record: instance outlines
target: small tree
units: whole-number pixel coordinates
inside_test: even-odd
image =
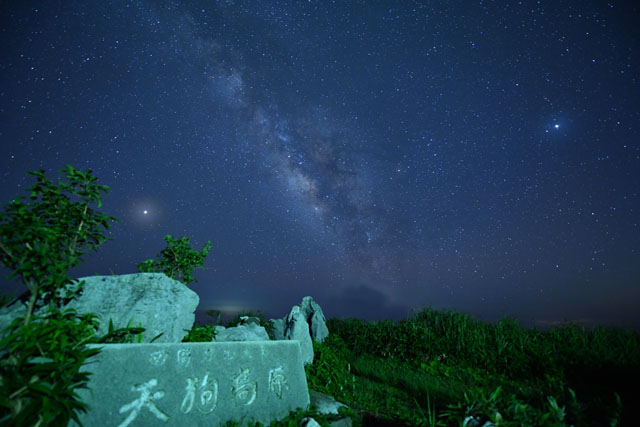
[[[7,212],[0,212],[0,262],[13,271],[6,280],[18,275],[31,293],[24,325],[29,323],[37,299],[41,297],[45,305],[49,303],[51,308],[57,307],[59,302],[67,303],[73,294],[68,294],[59,301],[57,291],[73,280],[66,275],[67,270],[85,260],[81,258],[83,244],[94,250],[106,240],[114,240],[102,237],[99,226],[109,228],[109,220],[118,221],[116,218],[97,213],[89,207],[90,202],[95,202],[101,208],[100,191],[108,192],[110,187],[93,184],[98,178],[91,176],[91,169],[84,173],[75,170],[67,164],[61,171],[67,178],[70,184],[60,184],[56,186],[46,180],[43,170],[26,172],[37,177],[37,183],[29,189],[31,193],[30,198],[34,203],[26,206],[21,200],[25,197],[19,197],[8,203]],[[61,194],[65,190],[86,200],[79,202],[72,202],[68,196]],[[78,287],[79,291],[85,283],[81,282]],[[40,203],[35,203],[40,196]]]
[[[147,260],[137,265],[137,268],[142,272],[163,272],[169,277],[179,281],[187,285],[191,282],[198,282],[191,274],[195,266],[204,266],[204,260],[211,248],[211,241],[207,243],[200,253],[190,248],[190,238],[184,237],[178,240],[174,240],[171,235],[167,235],[164,240],[166,240],[169,246],[160,252],[160,259],[156,264],[154,260]]]
[[[43,170],[28,173],[37,177],[37,184],[30,188],[33,204],[27,205],[21,202],[22,197],[12,200],[7,207],[7,212],[0,212],[0,262],[14,271],[6,280],[18,275],[31,293],[25,319],[17,318],[6,329],[8,336],[0,341],[0,346],[10,350],[0,360],[0,424],[23,425],[67,425],[71,418],[79,423],[76,411],[86,411],[88,406],[79,400],[74,390],[87,387],[89,372],[78,372],[84,361],[100,352],[98,348],[88,349],[84,344],[91,341],[98,326],[94,314],[76,315],[74,309],[67,309],[62,314],[58,308],[83,287],[84,281],[58,301],[58,291],[72,281],[65,273],[81,260],[82,248],[85,244],[94,249],[106,239],[100,233],[99,226],[109,227],[108,220],[118,220],[95,212],[89,208],[89,202],[96,202],[101,208],[100,191],[108,191],[110,187],[93,184],[98,179],[90,175],[92,170],[82,173],[67,165],[61,172],[67,177],[69,184],[53,185],[46,180]],[[42,317],[32,316],[37,301],[41,296],[50,311]],[[72,202],[62,191],[78,195],[84,200],[80,202]],[[37,317],[41,322],[30,322]]]

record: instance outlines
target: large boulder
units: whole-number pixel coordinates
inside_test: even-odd
[[[284,336],[285,328],[285,323],[286,315],[285,318],[273,319],[269,319],[269,322],[271,322],[273,326],[274,341],[275,340],[283,340],[288,339]]]
[[[268,341],[269,337],[264,327],[254,323],[246,323],[234,327],[226,328],[222,326],[215,326],[216,335],[213,340],[214,342],[235,341]]]
[[[300,305],[294,305],[288,315],[281,319],[270,319],[274,327],[274,337],[276,340],[293,339],[299,340],[303,358],[305,364],[311,364],[314,358],[312,339],[322,343],[329,333],[326,324],[326,319],[320,306],[309,296],[305,296]]]
[[[216,333],[216,334],[212,341],[220,342],[229,341],[265,341],[270,340],[270,338],[264,327],[260,326],[260,319],[256,317],[242,316],[241,315],[239,324],[233,327],[226,328],[218,325],[213,327]]]
[[[309,329],[309,335],[315,340],[319,342],[323,342],[325,338],[330,334],[326,325],[326,319],[320,306],[310,296],[306,296],[299,305],[297,305],[306,321]],[[288,339],[285,335],[285,330],[290,329],[293,325],[287,325],[287,315],[283,318],[279,319],[269,319],[274,327],[274,333],[275,339],[279,340]]]
[[[304,364],[312,364],[314,355],[312,341],[309,331],[309,326],[303,314],[300,310],[300,307],[296,305],[292,307],[290,314],[285,319],[285,323],[284,338],[290,340],[299,340]]]
[[[310,334],[313,339],[319,342],[323,342],[325,338],[330,334],[326,325],[326,319],[320,306],[315,302],[311,296],[305,296],[300,305],[300,310],[303,314],[309,326]]]
[[[329,335],[325,317],[320,306],[309,296],[302,299],[301,304],[293,306],[289,314],[280,319],[268,319],[274,327],[273,334],[275,340],[299,340],[304,364],[312,364],[314,356],[312,338],[321,343]],[[259,325],[259,318],[243,316],[240,323],[236,327],[226,328],[219,326],[215,326],[216,334],[214,341],[258,341],[270,339],[264,328]]]
[[[132,318],[131,327],[138,327],[140,322],[146,330],[142,335],[142,343],[148,343],[159,334],[164,333],[153,342],[160,343],[180,343],[192,328],[195,320],[195,310],[199,302],[198,295],[182,283],[167,276],[163,273],[138,273],[124,275],[102,276],[93,276],[81,278],[67,285],[67,290],[76,289],[79,281],[84,279],[85,283],[80,294],[75,297],[61,309],[74,308],[78,314],[93,313],[98,316],[100,325],[97,334],[101,336],[107,334],[110,318],[115,329],[127,327]],[[0,309],[0,339],[7,335],[3,331],[16,317],[25,315],[27,308],[25,294],[10,305]],[[48,307],[43,307],[35,311],[39,315],[44,315]],[[58,294],[63,295],[59,289]]]

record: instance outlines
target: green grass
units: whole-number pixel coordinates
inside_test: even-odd
[[[388,320],[368,323],[358,319],[328,319],[329,337],[322,343],[314,341],[314,363],[305,367],[309,388],[329,395],[349,406],[349,410],[340,409],[340,415],[322,416],[313,409],[293,413],[271,426],[297,426],[301,418],[311,416],[324,427],[331,421],[348,415],[355,425],[464,426],[490,426],[489,421],[498,426],[611,426],[634,425],[632,410],[640,399],[637,385],[640,380],[640,334],[618,328],[597,328],[590,330],[574,325],[568,325],[545,332],[521,328],[515,320],[506,318],[495,324],[483,323],[461,313],[423,309],[408,320],[394,323]],[[212,325],[195,325],[183,342],[211,341],[213,330]],[[242,313],[260,318],[261,326],[270,327],[260,313]],[[240,315],[226,326],[235,326],[239,321]]]
[[[330,319],[326,322],[331,335],[322,343],[314,342],[314,364],[305,367],[309,388],[330,395],[351,408],[343,413],[351,417],[354,425],[461,426],[465,425],[528,426],[618,426],[634,424],[632,409],[640,398],[637,388],[640,377],[640,334],[628,330],[598,327],[591,330],[571,324],[544,332],[522,328],[515,319],[505,318],[496,324],[482,323],[462,313],[424,309],[409,320],[394,323],[388,320],[368,323],[358,319]],[[322,425],[328,425],[328,420],[308,412],[289,415],[287,419],[271,425],[293,425],[304,416],[313,416]]]

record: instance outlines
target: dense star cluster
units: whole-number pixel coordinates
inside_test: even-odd
[[[201,309],[260,309],[268,316],[281,317],[307,294],[313,296],[328,316],[401,320],[422,307],[463,311],[486,321],[514,315],[525,325],[542,327],[565,320],[596,324],[640,325],[640,215],[640,162],[638,72],[640,9],[631,2],[495,2],[480,0],[454,2],[284,1],[137,1],[4,2],[1,7],[0,118],[1,203],[23,195],[34,179],[25,172],[42,168],[56,182],[65,163],[81,170],[89,169],[112,191],[104,197],[101,211],[119,219],[105,235],[113,239],[69,274],[76,276],[136,273],[136,264],[155,257],[166,245],[164,235],[187,236],[198,251],[211,239],[213,246],[203,269],[194,270]],[[4,292],[16,294],[25,291],[20,283],[2,281]]]

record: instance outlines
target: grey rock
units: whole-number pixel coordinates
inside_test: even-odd
[[[233,327],[226,328],[222,326],[214,326],[216,333],[216,335],[213,340],[218,342],[229,341],[261,341],[270,340],[269,336],[264,327],[260,326],[260,319],[256,317],[241,316],[239,324]]]
[[[312,364],[314,355],[312,341],[309,331],[309,326],[298,305],[292,307],[290,314],[285,318],[285,329],[284,333],[285,339],[292,340],[299,340],[303,362],[306,364]]]
[[[131,318],[131,327],[138,327],[140,322],[146,330],[142,335],[142,342],[147,343],[159,334],[164,334],[153,342],[160,343],[179,343],[192,328],[195,320],[195,310],[199,302],[198,295],[181,282],[170,278],[163,273],[139,273],[135,274],[106,276],[91,276],[78,279],[66,286],[67,290],[77,289],[77,285],[80,280],[86,281],[80,295],[77,295],[61,309],[74,308],[78,314],[93,313],[97,315],[100,324],[97,334],[101,337],[108,332],[109,318],[113,321],[114,329],[127,327]],[[24,316],[27,308],[26,299],[24,295],[9,306],[0,309],[0,338],[7,336],[3,331],[16,316]],[[45,314],[48,307],[43,307],[34,312],[39,315]],[[58,290],[58,295],[62,295],[62,291]]]
[[[228,341],[268,341],[269,337],[264,327],[254,323],[247,323],[228,328],[220,326],[215,326],[216,335],[213,341],[219,342]]]
[[[269,319],[274,327],[274,337],[276,340],[289,339],[296,339],[300,341],[303,358],[305,364],[311,364],[313,361],[313,349],[312,338],[321,343],[327,337],[329,333],[326,323],[326,319],[320,306],[309,296],[305,296],[300,305],[293,306],[291,312],[282,319]]]
[[[314,390],[311,390],[311,401],[316,407],[318,412],[324,414],[338,414],[338,408],[343,407],[348,408],[348,406],[342,403],[335,401],[332,397]]]
[[[348,408],[348,406],[342,403],[335,401],[331,396],[312,390],[311,391],[310,400],[312,405],[315,406],[317,412],[324,415],[333,414],[338,414],[338,408],[343,407]],[[330,422],[330,427],[352,427],[352,420],[348,417]],[[300,420],[300,426],[305,427],[314,427],[319,425],[315,419],[311,417],[306,417]]]
[[[298,306],[309,327],[309,333],[312,338],[319,342],[323,342],[325,338],[330,334],[326,325],[326,319],[320,306],[310,296],[306,296]],[[275,339],[287,339],[285,336],[285,331],[287,328],[287,315],[283,319],[270,319],[270,321],[274,326],[274,333]]]
[[[312,338],[321,342],[329,335],[325,317],[320,306],[308,295],[302,299],[301,305],[294,305],[288,315],[281,319],[269,319],[274,328],[274,340],[299,340],[304,364],[312,364],[314,356]],[[214,341],[257,341],[270,339],[264,328],[259,325],[260,320],[256,317],[241,316],[239,325],[227,329],[221,326],[215,326],[216,334]]]
[[[326,325],[326,319],[320,306],[315,302],[311,296],[305,296],[300,305],[300,309],[309,325],[311,337],[319,342],[323,342],[325,338],[330,334]]]
[[[303,427],[321,427],[321,425],[315,421],[315,419],[310,417],[306,417],[300,420],[300,426]]]
[[[282,340],[286,339],[284,335],[285,325],[285,320],[286,319],[283,318],[279,319],[269,319],[269,320],[272,324],[274,328],[273,331],[275,341],[276,340]]]
[[[241,316],[240,319],[240,325],[250,324],[254,324],[260,326],[260,319],[257,317]]]
[[[308,325],[299,306],[294,305],[289,315],[282,319],[269,319],[274,325],[274,336],[276,340],[299,340],[304,364],[311,364],[313,361],[313,347]],[[246,319],[240,318],[244,320],[239,325],[229,328],[225,328],[221,326],[215,326],[216,334],[214,341],[240,341],[269,340],[269,337],[264,328],[256,324],[249,318]]]

